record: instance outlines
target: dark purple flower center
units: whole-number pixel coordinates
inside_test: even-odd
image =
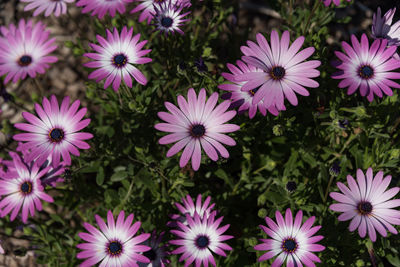
[[[162,3],[166,0],[153,0],[154,3]]]
[[[277,80],[281,80],[285,75],[285,70],[284,68],[279,66],[277,66],[273,67],[270,71],[270,74],[272,78],[272,79]]]
[[[64,133],[62,129],[56,128],[54,128],[50,131],[49,136],[51,141],[54,142],[58,143],[59,142],[64,138]]]
[[[200,124],[195,124],[197,125],[193,125],[190,130],[190,134],[194,137],[198,138],[203,136],[204,135],[206,130],[204,126]]]
[[[373,208],[371,203],[366,201],[362,201],[364,202],[360,202],[357,207],[360,214],[363,215],[369,215],[372,211]]]
[[[108,244],[107,249],[108,253],[113,256],[117,256],[121,254],[122,252],[122,244],[120,242],[116,241],[113,241]]]
[[[282,243],[282,248],[285,252],[292,253],[297,250],[298,245],[296,241],[292,238],[286,238]]]
[[[161,20],[161,25],[166,28],[172,27],[171,26],[173,23],[173,19],[169,17],[163,17]]]
[[[32,183],[27,181],[23,183],[22,183],[20,187],[21,192],[26,195],[31,193],[32,191]]]
[[[289,181],[288,183],[287,181],[286,188],[289,192],[293,192],[297,189],[297,185],[296,182],[292,181]]]
[[[122,67],[126,65],[127,61],[127,57],[123,54],[119,54],[113,57],[115,58],[112,59],[112,63],[116,66],[118,67]]]
[[[148,258],[151,262],[155,260],[157,255],[156,253],[152,248],[151,250],[144,252],[143,255]]]
[[[209,238],[207,236],[201,235],[202,236],[198,236],[195,241],[197,247],[201,249],[206,248],[209,244]]]
[[[374,72],[373,68],[367,65],[362,65],[364,66],[361,66],[359,70],[359,74],[361,78],[367,79],[371,78],[374,74]]]
[[[24,55],[20,57],[18,61],[19,66],[27,66],[31,64],[32,62],[32,57],[28,55]]]
[[[260,87],[256,87],[258,88],[255,88],[249,91],[250,96],[254,96],[257,91],[258,91]]]

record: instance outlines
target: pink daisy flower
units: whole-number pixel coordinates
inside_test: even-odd
[[[315,266],[314,262],[321,262],[319,258],[312,252],[318,252],[324,250],[325,247],[315,243],[323,239],[322,235],[313,236],[322,226],[312,226],[315,220],[314,216],[310,217],[303,225],[302,223],[303,215],[302,210],[298,211],[293,222],[293,218],[291,210],[287,208],[284,219],[280,212],[276,211],[275,215],[277,223],[267,216],[265,220],[268,226],[260,225],[261,229],[272,239],[261,239],[262,243],[255,246],[254,250],[268,251],[260,257],[257,261],[264,261],[277,256],[271,266],[272,267],[282,266],[286,260],[286,266],[303,266],[303,264],[307,266]]]
[[[400,20],[392,25],[392,21],[397,8],[389,9],[382,18],[381,14],[381,10],[379,6],[376,14],[375,12],[373,16],[372,31],[372,37],[375,39],[383,38],[388,40],[387,46],[395,45],[396,46],[400,46]]]
[[[176,221],[180,221],[182,223],[187,224],[186,218],[186,214],[190,215],[192,218],[196,212],[201,218],[204,216],[209,217],[215,205],[215,203],[210,204],[211,198],[209,195],[202,204],[202,196],[203,195],[199,194],[196,199],[196,203],[194,203],[190,195],[187,195],[181,199],[183,205],[179,203],[175,203],[175,205],[181,214],[174,214],[170,216],[173,221],[167,223],[168,226],[173,227],[177,227]]]
[[[0,244],[0,254],[4,254],[5,252],[2,246]]]
[[[236,115],[236,111],[227,111],[231,102],[227,100],[217,106],[218,97],[218,93],[213,93],[206,102],[206,92],[204,88],[201,89],[198,98],[193,88],[189,88],[187,100],[181,95],[178,96],[178,102],[179,108],[169,102],[165,102],[165,106],[170,113],[162,112],[158,113],[159,118],[167,123],[159,123],[155,125],[156,130],[172,133],[162,137],[159,141],[160,144],[168,144],[176,142],[167,152],[167,157],[171,157],[184,148],[183,152],[180,159],[180,167],[184,167],[191,158],[191,161],[193,170],[198,170],[201,162],[202,147],[208,156],[214,161],[218,160],[219,155],[225,158],[229,158],[229,153],[221,143],[230,146],[236,145],[234,139],[222,133],[227,133],[237,131],[240,127],[234,124],[224,124]]]
[[[52,162],[52,156],[50,155],[40,167],[40,170],[49,167],[49,168],[46,174],[45,174],[41,177],[41,181],[42,185],[49,185],[53,187],[56,187],[58,182],[59,183],[64,181],[64,179],[62,176],[65,172],[67,164],[63,163],[65,162],[61,162],[55,167],[53,167]],[[17,145],[16,151],[21,152],[21,153],[23,157],[21,158],[25,158],[29,155],[30,151],[30,150],[24,148],[24,144],[20,142],[18,142],[18,147]],[[31,167],[35,162],[36,161],[32,161],[29,165]],[[12,163],[8,168],[12,168],[13,167]]]
[[[368,231],[369,238],[374,242],[376,241],[376,231],[383,236],[387,237],[387,230],[396,235],[397,231],[392,225],[400,225],[400,211],[392,209],[400,206],[400,199],[392,199],[399,191],[400,187],[394,187],[386,191],[391,181],[391,176],[389,175],[383,178],[383,172],[379,171],[374,178],[372,168],[368,168],[365,176],[361,169],[357,169],[357,182],[352,176],[348,175],[347,178],[348,187],[339,181],[337,185],[342,193],[333,192],[329,193],[331,197],[340,203],[330,205],[330,209],[334,211],[343,212],[338,218],[339,221],[346,221],[352,219],[349,226],[351,232],[358,228],[358,232],[361,238],[365,237]]]
[[[36,210],[42,210],[41,200],[48,202],[53,202],[53,198],[44,192],[44,188],[41,184],[40,178],[47,173],[49,167],[42,169],[36,164],[34,164],[29,168],[27,164],[23,162],[18,154],[11,152],[10,154],[13,160],[13,168],[8,169],[5,173],[0,173],[0,195],[2,199],[0,203],[0,210],[1,208],[0,216],[3,217],[11,212],[10,220],[13,221],[16,217],[22,208],[22,220],[25,224],[27,222],[28,214],[34,216]]]
[[[58,47],[54,44],[55,38],[49,39],[50,31],[46,30],[45,26],[40,22],[34,25],[32,21],[26,23],[23,19],[19,21],[18,28],[12,24],[8,28],[4,27],[0,27],[3,37],[0,36],[0,76],[7,74],[3,84],[7,84],[11,80],[15,83],[21,79],[22,80],[28,76],[35,78],[37,73],[41,74],[45,73],[45,69],[50,68],[49,63],[53,63],[57,61],[57,57],[51,56],[48,55]]]
[[[367,96],[368,101],[372,102],[375,94],[381,98],[383,93],[390,96],[394,94],[390,87],[400,88],[400,85],[390,79],[400,79],[400,73],[396,72],[392,72],[400,67],[400,61],[393,58],[397,48],[394,46],[387,48],[387,39],[379,40],[375,40],[370,47],[367,36],[364,33],[361,38],[361,44],[354,35],[351,36],[352,48],[347,42],[342,42],[342,47],[346,54],[335,50],[335,53],[340,61],[335,63],[336,68],[340,70],[333,74],[331,78],[338,79],[344,79],[338,84],[339,88],[344,88],[348,87],[347,94],[351,96],[358,88],[362,96]]]
[[[238,60],[236,63],[238,67],[232,64],[226,64],[231,73],[221,73],[224,78],[233,83],[222,84],[218,86],[221,89],[230,92],[221,97],[225,99],[229,98],[232,102],[231,107],[235,107],[240,106],[238,110],[239,114],[245,112],[247,109],[251,120],[255,115],[258,109],[264,117],[266,116],[267,110],[272,114],[276,116],[280,113],[279,112],[274,105],[266,107],[263,100],[253,105],[253,100],[254,96],[258,89],[258,88],[248,91],[242,91],[241,89],[243,85],[249,81],[236,82],[236,75],[240,75],[246,73],[261,72],[267,75],[264,71],[253,66]]]
[[[134,215],[130,214],[125,220],[125,215],[124,210],[120,212],[116,221],[114,219],[112,212],[109,210],[107,214],[107,225],[101,217],[96,214],[95,218],[100,230],[90,224],[85,222],[83,225],[89,233],[79,233],[79,237],[83,239],[87,243],[81,243],[76,246],[83,251],[77,254],[77,259],[87,259],[82,263],[80,265],[81,267],[92,266],[100,262],[100,266],[108,267],[125,266],[138,267],[137,260],[145,263],[149,263],[149,259],[139,253],[150,251],[150,247],[140,244],[149,238],[150,234],[142,234],[135,236],[140,227],[141,223],[139,220],[132,225]]]
[[[43,12],[45,12],[44,14],[47,18],[50,14],[55,13],[53,14],[57,17],[61,15],[59,14],[66,14],[67,10],[67,3],[71,3],[75,1],[76,0],[21,0],[21,2],[24,2],[29,3],[26,7],[25,5],[24,11],[28,11],[34,9],[35,9],[33,16],[36,16]]]
[[[170,254],[167,250],[167,245],[161,245],[162,238],[164,237],[165,232],[160,233],[160,235],[157,235],[155,230],[151,233],[151,238],[142,243],[142,244],[150,247],[151,249],[143,253],[143,257],[144,256],[150,260],[150,262],[148,263],[143,263],[138,261],[137,264],[141,267],[163,267],[167,266],[170,262],[166,257]]]
[[[158,31],[163,32],[167,35],[169,33],[174,33],[175,31],[181,34],[185,34],[179,27],[185,22],[189,21],[189,19],[183,19],[191,12],[188,12],[181,14],[183,6],[174,6],[169,0],[168,2],[164,2],[154,6],[155,13],[154,18],[154,23]]]
[[[233,250],[230,246],[222,242],[233,238],[233,236],[227,235],[223,235],[229,227],[229,224],[220,227],[223,217],[221,217],[215,220],[216,213],[214,210],[207,219],[205,215],[202,219],[196,212],[193,218],[187,214],[188,225],[182,224],[181,222],[177,222],[180,229],[170,231],[180,239],[170,241],[171,244],[181,246],[170,253],[175,254],[183,254],[179,259],[179,262],[185,260],[185,267],[194,262],[197,267],[203,266],[207,267],[210,262],[213,266],[217,266],[212,252],[225,257],[227,256],[224,250]]]
[[[336,6],[339,6],[340,5],[340,1],[342,0],[322,0],[325,6],[331,6],[329,5],[333,2]],[[349,2],[352,0],[346,0]]]
[[[134,64],[143,64],[151,62],[152,58],[142,57],[151,51],[151,49],[141,50],[147,42],[147,39],[138,43],[141,34],[137,34],[132,37],[133,31],[132,27],[128,32],[126,26],[124,26],[120,35],[115,27],[113,33],[107,30],[107,40],[97,34],[97,39],[101,46],[91,43],[90,47],[98,53],[87,53],[83,55],[96,61],[94,61],[84,64],[84,66],[97,69],[89,75],[88,79],[94,79],[98,82],[106,78],[104,89],[108,88],[112,84],[114,91],[118,91],[122,78],[128,87],[132,88],[132,80],[131,75],[139,83],[143,85],[147,85],[147,79],[139,69],[134,66]]]
[[[140,1],[141,3],[133,9],[130,13],[135,13],[141,11],[141,13],[139,17],[139,22],[141,22],[147,20],[147,24],[150,24],[151,20],[154,18],[155,10],[155,5],[163,3],[170,3],[171,6],[184,7],[190,7],[191,5],[190,0],[135,0],[136,2]]]
[[[99,19],[102,19],[108,12],[112,18],[115,16],[117,11],[121,14],[125,13],[126,9],[126,5],[133,1],[134,0],[81,0],[77,0],[79,1],[75,4],[79,7],[83,7],[82,12],[82,13],[86,13],[91,12],[92,17],[93,16],[97,15]]]
[[[77,100],[69,107],[70,98],[68,96],[64,98],[60,108],[56,98],[53,94],[49,102],[48,98],[43,98],[42,106],[35,104],[35,110],[39,117],[27,112],[23,112],[22,115],[29,123],[17,123],[13,125],[19,129],[29,133],[22,133],[12,136],[15,140],[24,142],[22,149],[29,149],[30,153],[25,158],[28,163],[36,159],[39,166],[44,164],[51,154],[52,167],[57,167],[60,162],[61,155],[66,165],[71,165],[71,160],[70,153],[79,157],[79,152],[77,148],[84,149],[89,149],[91,146],[82,140],[92,139],[92,133],[78,132],[90,124],[90,119],[81,120],[88,110],[85,108],[78,110],[81,101]]]
[[[242,86],[241,90],[246,92],[257,89],[252,101],[253,106],[263,100],[266,107],[274,106],[279,110],[285,110],[284,101],[285,97],[293,105],[297,105],[298,101],[295,92],[305,96],[310,95],[303,86],[315,88],[320,85],[310,78],[318,77],[320,73],[316,68],[322,63],[317,60],[303,61],[312,55],[316,49],[309,47],[299,52],[305,38],[302,36],[296,39],[289,47],[290,38],[288,30],[284,32],[280,41],[276,31],[271,31],[271,47],[268,43],[263,35],[259,33],[257,35],[257,44],[251,41],[246,42],[248,46],[242,46],[241,49],[245,56],[242,56],[242,60],[249,64],[262,70],[262,72],[250,72],[234,75],[237,82],[247,82]]]

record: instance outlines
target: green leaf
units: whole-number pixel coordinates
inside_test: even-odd
[[[115,173],[111,176],[110,180],[113,182],[115,182],[123,180],[128,176],[128,173],[125,171],[119,171]]]

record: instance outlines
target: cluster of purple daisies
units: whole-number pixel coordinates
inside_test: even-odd
[[[295,107],[298,103],[297,94],[304,96],[310,95],[306,88],[316,88],[320,85],[313,78],[319,77],[320,60],[308,60],[316,50],[312,47],[301,49],[306,38],[302,36],[290,42],[289,32],[272,31],[269,40],[259,33],[255,40],[241,47],[242,57],[235,64],[227,64],[230,73],[221,73],[228,82],[218,86],[225,91],[223,102],[218,103],[219,94],[215,92],[208,96],[204,87],[197,93],[192,87],[188,90],[186,98],[180,94],[177,98],[178,106],[168,102],[163,103],[168,112],[159,111],[158,116],[163,122],[154,125],[157,130],[169,133],[159,140],[159,144],[172,144],[167,153],[167,158],[181,152],[179,164],[182,168],[190,162],[193,170],[199,170],[203,150],[211,160],[216,161],[219,157],[228,158],[229,153],[225,146],[234,146],[237,142],[227,134],[239,130],[239,125],[226,123],[237,115],[236,107],[239,113],[247,112],[252,119],[258,111],[265,116],[268,112],[276,116],[285,109],[285,99]],[[0,217],[10,214],[10,221],[20,216],[24,223],[42,208],[42,201],[53,202],[53,198],[44,191],[64,181],[61,175],[71,163],[71,154],[78,157],[81,151],[91,147],[87,142],[94,135],[81,131],[90,124],[90,119],[84,119],[87,109],[81,108],[79,99],[70,104],[70,97],[65,97],[60,104],[54,95],[35,105],[35,115],[25,111],[22,115],[28,123],[16,123],[15,127],[23,132],[13,136],[19,144],[16,152],[10,152],[11,161],[0,159]],[[168,262],[167,255],[180,254],[179,261],[185,261],[185,266],[216,266],[214,254],[225,256],[232,248],[224,242],[234,237],[224,234],[230,225],[221,225],[223,219],[214,208],[209,195],[202,203],[202,195],[197,196],[196,202],[188,195],[175,205],[180,213],[171,215],[171,221],[167,223],[176,239],[167,242],[177,247],[173,250],[161,241],[165,233],[138,234],[141,224],[131,213],[126,217],[122,210],[115,219],[111,211],[107,212],[107,224],[99,215],[94,216],[98,227],[84,223],[87,233],[78,234],[85,242],[77,246],[81,251],[76,257],[84,260],[80,266],[91,266],[100,263],[100,266],[165,266]],[[331,78],[340,79],[339,88],[348,88],[347,94],[352,94],[357,90],[372,103],[374,96],[393,95],[392,88],[400,88],[392,79],[400,79],[400,58],[395,51],[400,44],[400,22],[391,23],[396,9],[389,10],[383,17],[379,8],[373,19],[371,46],[365,33],[359,41],[353,34],[350,44],[342,42],[343,52],[335,51],[338,60],[333,64],[338,70]],[[400,225],[400,211],[393,209],[400,206],[400,199],[391,199],[400,191],[398,187],[387,189],[392,178],[381,171],[374,176],[370,167],[365,174],[357,169],[356,181],[351,175],[346,176],[348,185],[338,182],[339,193],[334,191],[329,195],[339,203],[332,204],[329,209],[343,213],[337,218],[341,221],[351,220],[349,230],[357,230],[361,238],[367,235],[372,241],[376,241],[376,232],[383,236],[398,231],[391,225]],[[96,69],[87,77],[98,82],[104,80],[104,89],[110,86],[116,91],[124,84],[132,89],[134,81],[146,86],[147,79],[138,66],[153,61],[147,56],[152,49],[143,49],[148,40],[140,40],[140,34],[125,26],[120,32],[115,28],[106,30],[106,36],[96,35],[97,43],[89,44],[92,51],[83,55],[90,60],[85,67]],[[15,82],[44,73],[58,59],[50,54],[58,48],[45,25],[21,19],[18,24],[0,27],[0,76],[5,76],[4,83]],[[314,215],[303,222],[303,213],[300,209],[294,217],[291,209],[286,209],[284,216],[276,210],[275,220],[265,217],[266,225],[259,225],[269,238],[263,239],[253,249],[266,252],[259,257],[259,262],[276,257],[271,266],[313,266],[321,260],[313,253],[326,249],[319,243],[324,237],[316,234],[322,226],[314,226]],[[130,13],[141,12],[138,19],[154,25],[163,34],[176,33],[184,34],[180,28],[188,21],[190,0],[137,0],[138,4]],[[75,5],[101,19],[108,13],[113,17],[117,13],[124,14],[126,5],[135,0],[78,0]],[[40,14],[57,16],[67,13],[67,5],[76,0],[20,0],[27,3],[24,10],[34,10],[34,17]],[[332,0],[321,0],[328,7]],[[335,5],[339,5],[341,0],[333,0]]]

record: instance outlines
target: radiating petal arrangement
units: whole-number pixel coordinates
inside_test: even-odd
[[[48,167],[41,169],[38,164],[34,164],[29,167],[27,165],[16,152],[10,152],[10,156],[12,157],[12,166],[8,163],[8,170],[4,173],[0,173],[0,195],[2,198],[0,202],[0,210],[1,208],[0,216],[3,217],[10,213],[10,220],[13,221],[21,211],[22,222],[26,223],[29,215],[34,216],[35,214],[35,210],[42,211],[42,200],[48,202],[52,202],[54,201],[52,197],[44,192],[44,189],[41,183],[41,178],[49,171],[50,167]]]
[[[348,187],[340,182],[336,184],[342,193],[334,192],[330,193],[330,196],[339,203],[331,204],[330,209],[342,213],[338,218],[339,221],[344,221],[351,220],[349,227],[349,231],[355,231],[357,228],[360,237],[365,238],[367,232],[370,239],[374,242],[376,241],[376,230],[381,236],[387,237],[387,231],[397,235],[398,231],[391,225],[400,225],[400,211],[392,209],[400,206],[400,199],[392,199],[400,190],[399,186],[388,189],[391,179],[390,175],[384,177],[383,171],[379,171],[374,177],[372,168],[369,167],[365,175],[361,169],[357,169],[357,181],[350,175],[347,176]]]
[[[143,85],[147,85],[147,79],[141,71],[135,65],[148,63],[152,61],[152,59],[147,57],[142,57],[151,51],[151,49],[141,50],[147,42],[147,40],[141,41],[139,43],[140,33],[133,35],[133,28],[127,29],[127,27],[123,27],[120,35],[116,28],[114,28],[113,32],[107,30],[107,39],[105,39],[101,36],[97,34],[97,38],[99,45],[92,43],[89,45],[96,53],[86,53],[85,56],[95,61],[83,64],[87,67],[97,69],[88,76],[89,79],[95,79],[97,83],[105,78],[104,89],[108,88],[112,84],[114,91],[118,91],[121,85],[122,79],[128,87],[132,88],[133,84],[132,77],[139,83]]]
[[[25,79],[28,75],[32,78],[36,77],[37,73],[44,74],[47,68],[51,68],[49,64],[58,61],[57,57],[48,55],[58,47],[54,44],[55,38],[49,38],[50,32],[43,23],[39,22],[35,24],[31,19],[27,23],[23,18],[18,22],[18,27],[12,24],[7,27],[1,27],[1,32],[3,36],[0,36],[0,76],[6,75],[3,83],[6,84],[10,81],[14,83]]]
[[[239,130],[240,126],[233,124],[225,124],[236,115],[236,111],[227,111],[230,105],[230,101],[225,101],[217,106],[218,97],[218,93],[213,93],[206,102],[206,92],[203,87],[197,95],[193,88],[190,88],[186,99],[180,94],[177,99],[179,108],[169,102],[165,102],[165,106],[169,112],[159,112],[158,115],[165,123],[159,123],[154,126],[157,130],[170,133],[159,140],[159,144],[165,144],[176,143],[167,151],[167,157],[171,157],[184,149],[179,162],[180,167],[183,167],[191,160],[193,170],[198,170],[201,162],[201,151],[204,150],[208,157],[214,161],[218,160],[219,155],[225,158],[229,158],[229,153],[223,145],[233,146],[237,144],[234,139],[225,134]]]
[[[400,79],[400,72],[394,71],[400,68],[400,61],[393,57],[396,51],[396,46],[387,47],[388,43],[387,39],[379,40],[375,40],[370,47],[367,36],[363,33],[360,43],[354,35],[351,36],[352,47],[346,42],[342,42],[342,46],[345,53],[338,51],[334,51],[340,61],[335,63],[335,67],[340,70],[333,74],[331,78],[343,80],[338,84],[339,88],[347,88],[347,94],[350,95],[359,89],[361,96],[366,96],[369,102],[373,101],[375,95],[382,98],[383,94],[391,96],[393,92],[391,88],[400,88],[400,84],[393,81],[393,79]]]
[[[254,96],[251,101],[253,105],[257,104],[262,101],[266,107],[275,106],[277,110],[285,110],[284,99],[286,98],[291,104],[296,106],[298,103],[296,93],[307,97],[310,93],[303,87],[310,87],[315,88],[319,86],[318,82],[311,78],[319,77],[320,73],[316,68],[322,63],[317,60],[303,61],[314,53],[315,49],[311,46],[299,52],[305,40],[304,36],[298,37],[289,47],[290,41],[289,31],[283,32],[281,39],[276,31],[271,31],[271,44],[269,44],[263,35],[259,33],[257,35],[257,44],[252,41],[248,41],[246,46],[240,47],[243,53],[242,60],[250,65],[258,68],[263,71],[248,72],[241,74],[235,74],[235,80],[239,82],[247,82],[241,86],[241,91],[250,92],[254,92]]]
[[[59,166],[61,156],[66,165],[71,165],[71,160],[70,153],[76,156],[80,156],[79,149],[89,149],[90,145],[84,141],[92,138],[93,134],[80,131],[89,125],[91,119],[86,119],[82,120],[87,111],[86,107],[78,110],[80,104],[79,100],[74,101],[70,107],[70,99],[67,95],[63,100],[60,107],[56,98],[53,94],[49,101],[47,98],[43,98],[42,106],[35,103],[35,110],[38,116],[36,116],[28,112],[23,112],[22,115],[29,123],[15,123],[15,127],[28,133],[20,133],[13,136],[15,140],[23,142],[22,149],[30,151],[26,158],[27,163],[37,159],[37,164],[42,165],[51,155],[52,166],[55,167]]]
[[[222,96],[222,98],[231,100],[231,107],[239,107],[237,112],[242,113],[248,110],[248,114],[250,119],[254,118],[258,110],[263,116],[267,116],[267,110],[272,114],[276,116],[279,114],[279,110],[275,106],[275,104],[271,104],[270,106],[266,106],[263,99],[257,103],[253,103],[253,99],[256,92],[258,91],[259,87],[248,91],[242,91],[242,86],[251,80],[247,80],[239,82],[236,81],[236,76],[247,73],[251,73],[260,72],[267,76],[267,73],[261,69],[247,64],[240,60],[236,61],[237,66],[228,63],[227,66],[231,73],[222,73],[222,76],[227,80],[232,83],[228,83],[219,85],[220,89],[230,92]]]
[[[154,20],[155,20],[154,24],[159,32],[166,34],[177,32],[181,34],[185,33],[179,28],[186,22],[190,20],[183,18],[191,13],[189,12],[182,13],[184,6],[177,6],[173,5],[171,1],[166,1],[168,2],[163,2],[157,5],[154,5]]]
[[[87,242],[76,245],[82,251],[77,254],[77,258],[81,259],[85,259],[80,266],[93,266],[100,262],[100,266],[126,266],[139,267],[137,261],[148,263],[151,261],[141,253],[151,250],[151,247],[141,244],[151,236],[147,233],[136,235],[141,225],[140,220],[133,223],[134,215],[130,213],[125,219],[125,212],[121,211],[115,220],[111,211],[107,211],[107,225],[99,215],[94,215],[99,229],[90,224],[85,222],[83,226],[88,232],[79,233],[79,237]]]
[[[374,127],[386,129],[384,133],[362,133],[363,117],[370,119],[373,107],[386,95],[389,103],[378,107],[395,114],[398,100],[393,88],[400,88],[400,56],[396,53],[400,42],[400,20],[394,22],[396,6],[383,15],[380,6],[372,17],[371,43],[366,33],[350,36],[351,43],[341,41],[343,51],[336,51],[335,73],[317,69],[329,49],[321,49],[321,42],[314,42],[317,35],[307,36],[317,10],[333,11],[351,0],[317,0],[298,34],[290,24],[284,26],[297,36],[291,43],[289,31],[272,30],[267,38],[265,33],[255,32],[255,41],[240,39],[234,52],[235,44],[224,43],[223,48],[214,46],[215,29],[221,28],[226,36],[235,32],[234,26],[226,25],[228,14],[235,20],[234,11],[209,21],[205,18],[207,40],[200,40],[198,28],[192,35],[193,25],[198,22],[196,5],[203,3],[179,0],[21,0],[25,11],[30,11],[32,17],[70,14],[67,9],[72,3],[95,18],[86,17],[95,28],[84,41],[89,44],[91,51],[86,51],[80,40],[67,40],[74,54],[81,56],[83,66],[94,70],[87,76],[97,84],[88,88],[86,96],[100,100],[88,105],[115,100],[110,106],[93,107],[90,113],[98,124],[89,126],[91,118],[84,118],[88,112],[79,99],[72,102],[69,96],[63,96],[61,103],[50,92],[41,90],[42,102],[23,108],[22,116],[14,121],[1,121],[0,130],[5,126],[6,142],[0,141],[2,157],[8,153],[8,158],[0,158],[0,217],[10,221],[18,219],[48,246],[67,244],[82,251],[72,254],[84,266],[123,267],[165,267],[177,262],[186,267],[231,266],[231,259],[224,259],[233,249],[226,241],[239,237],[233,242],[247,246],[240,253],[252,253],[253,261],[257,252],[259,262],[268,261],[268,266],[309,267],[316,263],[344,265],[340,262],[323,262],[320,257],[326,246],[319,244],[325,237],[316,234],[322,226],[313,226],[316,221],[326,225],[326,220],[312,216],[304,219],[303,213],[320,212],[333,218],[335,212],[341,212],[337,219],[328,223],[336,226],[350,220],[348,230],[370,240],[357,240],[368,251],[373,267],[377,261],[371,241],[397,234],[400,221],[400,199],[395,198],[399,192],[398,179],[383,173],[390,170],[396,178],[398,168],[389,160],[399,159],[398,148],[383,160],[379,155],[370,165],[385,168],[374,174],[372,166],[365,171],[357,168],[356,179],[347,174],[347,185],[340,181],[345,171],[361,164],[357,157],[355,166],[347,157],[356,155],[347,146],[356,138],[362,139],[366,163],[369,155],[368,141],[376,135],[388,141],[387,146],[397,146],[398,115],[390,114],[382,124]],[[23,96],[18,95],[28,76],[34,81],[58,60],[56,40],[43,22],[20,19],[18,23],[0,27],[0,97],[20,109],[19,99],[39,99],[36,92]],[[327,125],[334,130],[336,146],[348,137],[340,153],[329,147],[321,157],[329,163],[321,169],[321,177],[331,175],[325,193],[318,187],[323,201],[318,208],[310,208],[310,198],[290,199],[305,187],[320,183],[322,179],[300,179],[304,166],[292,172],[290,165],[300,157],[308,157],[305,161],[313,168],[320,167],[302,145],[291,148],[284,171],[277,170],[278,153],[259,143],[250,143],[249,139],[264,140],[263,131],[252,137],[246,131],[253,126],[277,124],[271,129],[276,138],[267,142],[269,147],[288,142],[293,135],[281,125],[291,125],[298,117],[290,113],[299,105],[309,106],[311,102],[332,107],[328,116],[314,116],[304,131],[311,131]],[[221,202],[231,203],[241,190],[249,189],[243,180],[254,180],[260,193],[257,206],[280,196],[277,192],[270,197],[271,187],[279,187],[289,201],[283,200],[277,207],[286,209],[284,216],[279,209],[275,211],[275,220],[267,216],[271,211],[263,206],[257,216],[265,219],[266,225],[260,225],[264,236],[256,246],[248,237],[249,229],[240,229],[242,219],[254,222],[257,217],[235,218],[238,214],[220,207]],[[68,199],[73,209],[64,215],[71,220],[65,227],[78,225],[76,219],[82,220],[85,231],[62,241],[51,239],[35,220],[49,213],[47,226],[52,227],[61,220],[56,213],[70,209],[59,204],[57,197]],[[326,100],[325,77],[340,80],[337,87],[352,95],[358,90],[361,96],[349,96],[346,103],[373,102],[371,109],[340,107]],[[153,118],[147,122],[154,151],[166,150],[154,144],[157,137],[160,145],[171,145],[165,154],[169,158],[179,153],[179,169],[176,159],[145,155],[139,136],[145,113]],[[248,160],[227,174],[224,169],[230,155],[226,147],[241,144],[240,149],[232,148],[233,157],[242,156]],[[118,115],[111,122],[104,119],[104,115],[113,109],[128,116],[133,129],[116,128],[114,124],[126,118]],[[134,140],[133,144],[116,145],[121,154],[112,155],[104,144],[120,137]],[[89,175],[82,180],[84,189],[77,189],[67,174],[72,171]],[[349,118],[335,116],[342,111],[355,114],[356,120],[349,138]],[[162,227],[151,226],[156,213],[171,217],[167,223],[161,220]],[[205,188],[201,179],[211,179],[212,174],[222,179],[212,188]],[[158,77],[162,64],[167,75],[178,71],[176,82]],[[237,52],[242,54],[234,63],[211,62],[223,54],[228,61]],[[149,198],[156,206],[141,207],[140,202],[130,201],[132,196],[136,199]],[[180,54],[178,45],[188,40],[193,42],[188,47],[190,55]],[[153,194],[149,197],[132,191],[142,185]],[[154,180],[135,179],[145,171],[155,175]],[[100,193],[106,204],[94,201],[88,192]],[[179,66],[171,64],[170,57],[186,57]],[[124,13],[132,7],[131,14],[138,13],[138,24]],[[124,207],[141,212],[135,222],[133,213],[125,214]],[[145,97],[147,106],[139,111],[135,104]],[[141,155],[137,160],[130,155],[130,145]],[[208,1],[203,7],[212,11],[217,2]],[[87,205],[83,208],[75,205],[75,201],[82,198]],[[256,154],[265,154],[267,159],[257,163]],[[166,202],[172,210],[174,203],[178,213],[163,209]],[[291,208],[305,205],[293,216]],[[259,175],[266,170],[272,175],[266,179]],[[340,192],[331,192],[334,179]],[[159,111],[156,105],[163,103],[167,111]],[[8,103],[0,108],[0,115],[9,108]],[[223,213],[231,224],[222,225]],[[157,187],[160,178],[160,192],[151,191],[152,187]],[[21,132],[16,133],[9,129],[11,124]],[[197,173],[201,164],[209,169]],[[343,157],[347,159],[343,167],[338,166]],[[158,39],[155,30],[165,35]],[[274,175],[283,176],[281,181],[274,179]],[[321,121],[329,116],[334,122]],[[224,91],[220,101],[218,88]],[[314,98],[298,99],[311,94]],[[94,145],[87,142],[95,136]],[[329,203],[328,194],[336,202]],[[226,48],[233,51],[212,51]],[[264,118],[255,118],[258,111]],[[82,158],[80,150],[88,151]],[[292,0],[287,6],[293,11]],[[251,120],[238,114],[246,113]],[[336,97],[344,95],[338,89]],[[101,139],[107,129],[107,139]],[[239,216],[249,216],[247,210]],[[96,213],[106,215],[106,221]],[[0,255],[6,251],[0,245]],[[150,67],[139,66],[152,62]],[[292,105],[286,108],[285,99]],[[225,64],[229,72],[222,72]],[[76,245],[78,237],[84,241]],[[158,166],[157,160],[166,164]],[[169,228],[168,235],[162,228]],[[170,180],[174,174],[180,177]],[[196,191],[196,199],[190,197]],[[146,56],[152,51],[152,58]]]
[[[325,247],[316,243],[323,239],[322,235],[314,236],[314,235],[322,226],[312,226],[316,220],[314,216],[306,220],[304,224],[302,223],[303,217],[303,211],[298,211],[294,219],[291,210],[287,209],[284,218],[278,210],[275,214],[276,222],[267,216],[265,220],[268,226],[260,225],[261,228],[271,239],[261,239],[262,243],[255,246],[254,250],[267,251],[257,261],[264,261],[276,257],[271,266],[282,266],[286,261],[286,266],[302,266],[303,264],[307,266],[315,266],[314,262],[321,262],[320,260],[313,252],[323,251]]]
[[[180,246],[171,252],[173,254],[182,254],[179,259],[179,261],[185,261],[185,266],[189,266],[192,262],[197,266],[208,266],[209,263],[215,267],[216,264],[213,253],[226,257],[226,250],[233,250],[230,246],[222,242],[233,238],[233,236],[225,235],[224,234],[229,227],[229,225],[220,226],[223,217],[216,218],[216,211],[213,211],[209,217],[204,216],[200,217],[196,212],[192,218],[189,214],[186,215],[188,224],[186,225],[178,221],[179,230],[171,230],[172,234],[176,235],[178,239],[170,241],[170,244]]]

